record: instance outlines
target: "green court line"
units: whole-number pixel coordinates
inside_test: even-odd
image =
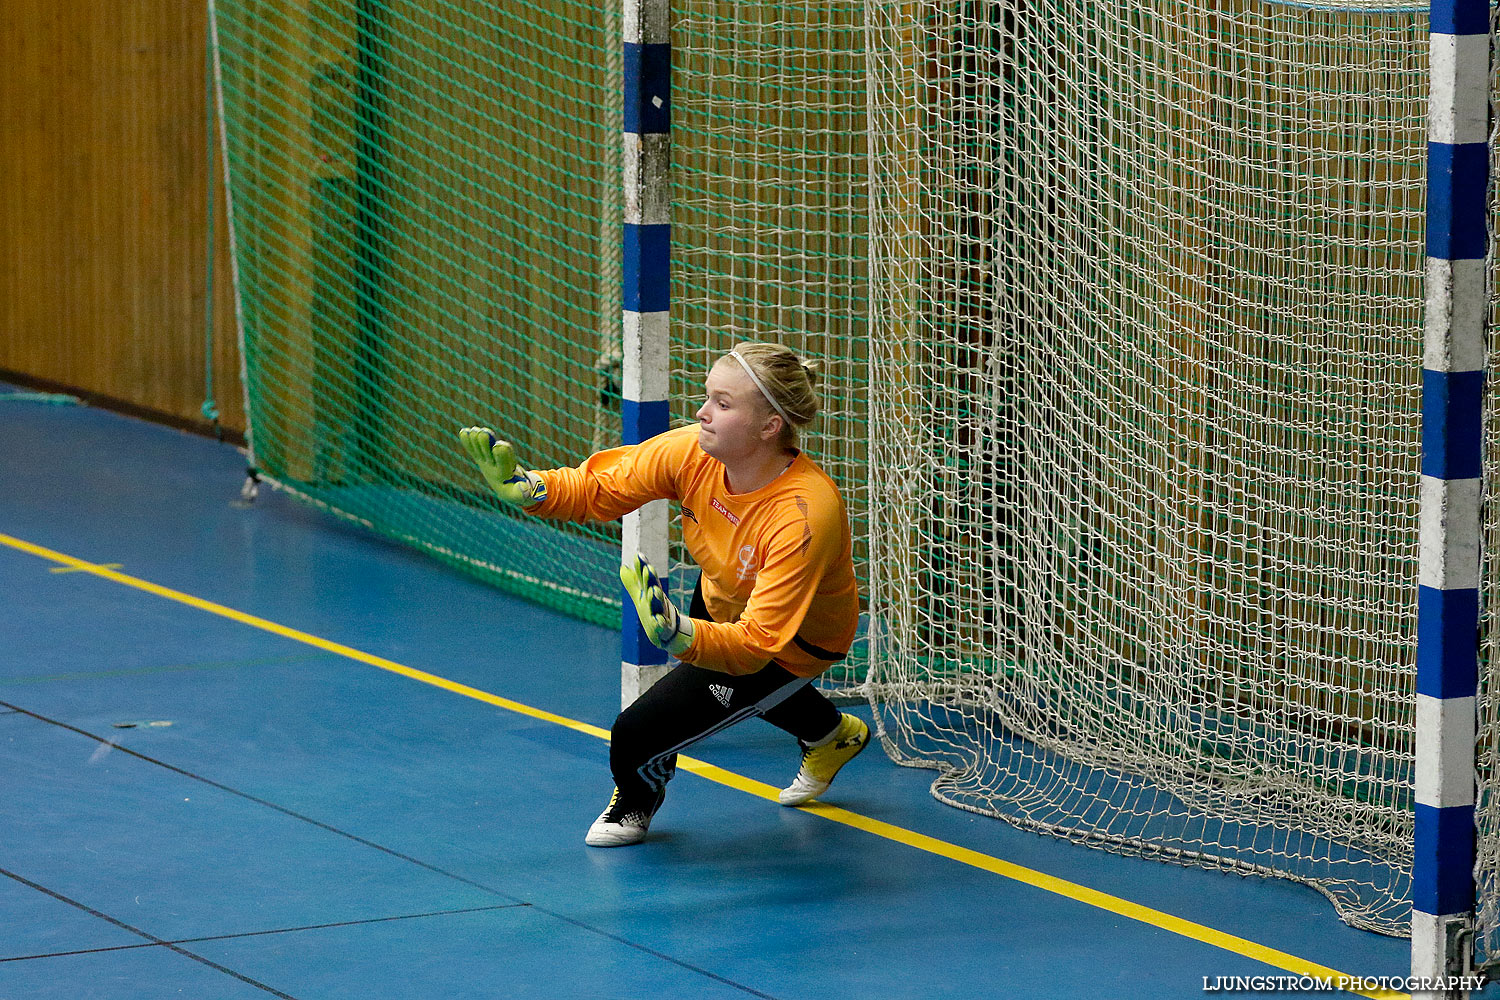
[[[815,801],[799,808],[810,814],[980,870],[985,871],[1260,962],[1297,976],[1348,981],[1352,976],[1317,963],[1153,908],[875,819]],[[610,734],[605,729],[542,710],[194,596],[146,581],[0,533],[0,543],[22,552],[277,635],[515,713],[548,722],[608,741]],[[678,768],[771,802],[777,802],[778,788],[680,754]],[[1374,1000],[1410,1000],[1409,995],[1392,990],[1348,990]]]
[[[49,571],[54,574],[60,574],[83,571],[80,567],[62,566],[54,567]],[[103,568],[119,570],[123,568],[123,565],[118,563],[101,564]]]
[[[464,915],[510,909],[525,909],[532,905],[524,901],[480,907],[431,911],[420,913],[358,919],[327,923],[231,933],[208,936],[157,941],[146,941],[125,945],[116,945],[14,956],[0,957],[0,963],[100,954],[108,952],[128,951],[250,938],[293,934],[297,933],[439,917]]]
[[[75,672],[46,675],[24,675],[17,677],[0,677],[0,686],[15,684],[33,684],[63,681],[102,679],[151,675],[161,673],[184,672],[288,664],[333,659],[334,653],[313,653],[296,655],[162,665],[147,667]]]

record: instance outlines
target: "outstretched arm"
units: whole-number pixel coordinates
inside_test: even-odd
[[[545,483],[545,501],[526,509],[539,517],[572,522],[607,521],[615,519],[656,499],[678,500],[677,477],[696,449],[696,434],[690,427],[687,434],[671,431],[638,445],[623,446],[595,453],[578,466],[546,469],[533,472]]]

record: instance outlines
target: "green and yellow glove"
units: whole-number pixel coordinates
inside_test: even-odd
[[[526,508],[532,507],[546,499],[547,493],[545,482],[533,472],[522,468],[516,461],[513,447],[509,442],[497,440],[493,432],[488,427],[466,427],[459,431],[461,442],[494,492],[503,502]]]
[[[694,632],[693,620],[679,612],[667,596],[665,589],[652,566],[638,555],[627,559],[620,569],[621,581],[635,605],[639,619],[648,638],[653,644],[675,656],[681,656],[692,644]]]

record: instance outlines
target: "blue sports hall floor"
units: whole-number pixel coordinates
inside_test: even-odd
[[[1302,886],[1125,858],[1026,832],[938,804],[926,794],[931,772],[897,768],[875,749],[851,763],[818,807],[789,811],[773,800],[798,763],[791,739],[755,719],[695,747],[643,846],[606,851],[585,848],[581,837],[610,794],[605,733],[619,707],[618,634],[534,607],[269,489],[250,505],[237,504],[245,460],[232,446],[94,409],[6,399],[0,392],[0,1000],[331,998],[773,998],[787,1000],[1019,997],[1178,998],[1212,996],[1219,976],[1406,975],[1409,943],[1344,927],[1320,894]]]

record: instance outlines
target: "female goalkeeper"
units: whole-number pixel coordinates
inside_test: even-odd
[[[663,800],[679,751],[745,718],[758,715],[794,736],[803,745],[800,772],[778,798],[783,805],[799,805],[823,793],[839,770],[868,744],[868,727],[857,717],[842,713],[808,682],[846,655],[855,636],[858,606],[848,521],[842,498],[830,478],[797,446],[797,428],[810,423],[817,410],[814,369],[783,346],[745,343],[718,360],[709,372],[697,424],[668,431],[643,443],[599,452],[577,467],[531,472],[516,463],[512,446],[477,426],[459,432],[465,446],[499,497],[539,517],[573,521],[614,519],[660,497],[680,504],[684,544],[702,571],[687,615],[670,602],[654,569],[638,557],[628,558],[620,574],[649,639],[681,660],[680,664],[619,715],[612,730],[610,762],[616,788],[608,806],[590,828],[584,842],[598,848],[640,843]]]

